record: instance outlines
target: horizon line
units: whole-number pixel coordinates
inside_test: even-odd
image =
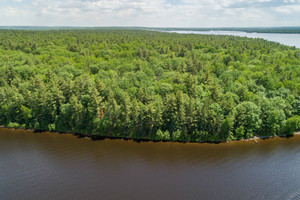
[[[201,29],[201,28],[205,29],[212,28],[300,28],[300,25],[286,26],[227,26],[221,27],[223,26],[202,27],[191,27],[173,26],[169,26],[171,27],[165,26],[124,26],[120,25],[114,26],[115,25],[109,26],[91,26],[69,25],[0,25],[0,27],[53,27],[53,28],[57,27],[61,27],[80,28],[112,28],[110,27],[116,28],[120,27],[121,28],[197,28]]]

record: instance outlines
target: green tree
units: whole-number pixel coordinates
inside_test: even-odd
[[[247,138],[252,137],[254,133],[256,133],[259,128],[261,127],[261,123],[262,121],[260,117],[261,111],[258,106],[257,106],[252,102],[243,102],[239,104],[236,109],[236,113],[235,126],[236,128],[243,127],[245,136]],[[238,136],[238,132],[236,132],[237,137]]]

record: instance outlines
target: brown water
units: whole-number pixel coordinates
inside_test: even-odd
[[[189,144],[167,143],[138,143],[130,141],[112,140],[93,141],[89,139],[80,138],[70,135],[62,135],[51,133],[33,133],[29,131],[13,130],[0,128],[0,199],[136,199],[285,199],[300,199],[300,135],[288,139],[284,138],[278,138],[267,140],[259,140],[259,144],[252,141],[235,142],[224,144]]]

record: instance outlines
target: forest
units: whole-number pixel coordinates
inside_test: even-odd
[[[78,133],[90,136],[112,137],[150,140],[212,142],[244,139],[256,136],[263,137],[281,135],[291,135],[300,130],[300,49],[261,39],[251,39],[243,37],[227,36],[193,35],[140,30],[0,30],[0,125],[13,128],[18,128]]]

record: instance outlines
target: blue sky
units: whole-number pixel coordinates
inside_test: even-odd
[[[62,26],[138,26],[161,27],[247,27],[280,26],[300,26],[300,0],[0,0],[0,25],[5,26],[11,25]]]

